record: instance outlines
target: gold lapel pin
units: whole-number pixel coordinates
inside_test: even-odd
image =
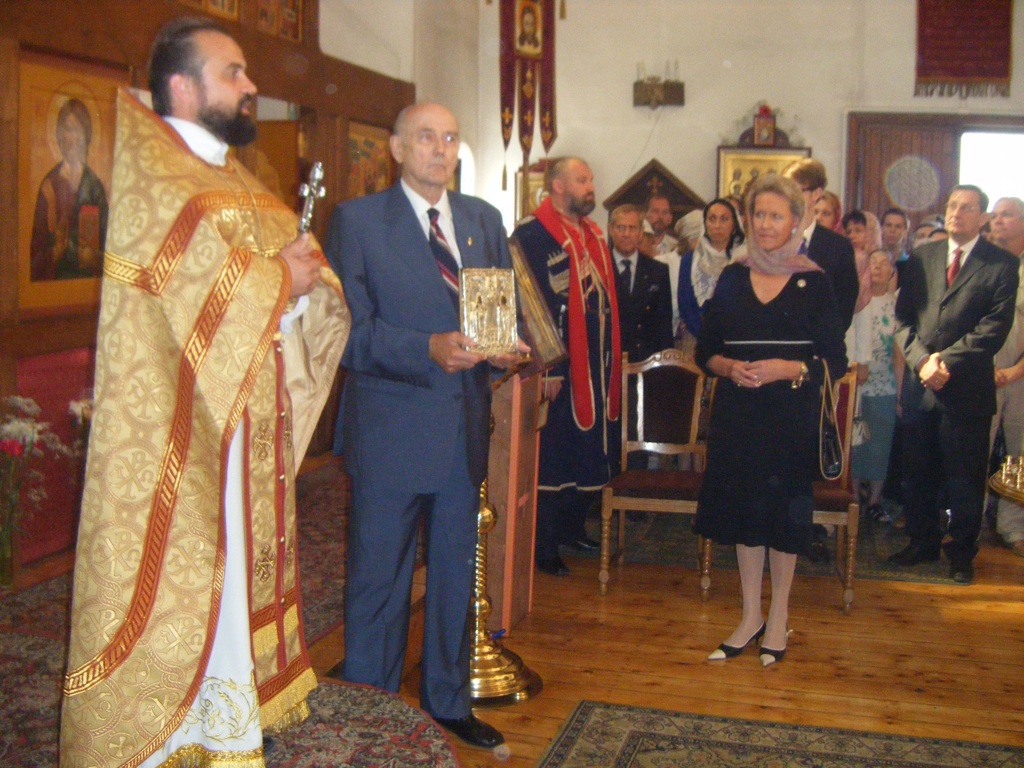
[[[472,237],[469,237],[467,241],[467,245],[472,247],[473,241]]]

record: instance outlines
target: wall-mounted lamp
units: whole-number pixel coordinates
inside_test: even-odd
[[[677,59],[674,63],[674,69],[670,76],[670,63],[666,60],[664,77],[646,74],[646,64],[637,62],[637,79],[633,86],[633,106],[647,106],[653,109],[663,106],[684,106],[684,84],[679,78],[679,64]]]

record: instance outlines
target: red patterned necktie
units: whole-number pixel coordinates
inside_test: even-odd
[[[439,226],[439,211],[433,207],[427,210],[430,226],[429,243],[445,284],[449,290],[450,296],[457,310],[459,305],[459,283],[458,278],[459,266],[455,259],[445,236]]]
[[[954,252],[954,258],[947,270],[947,288],[951,286],[961,268],[962,249],[958,248]]]

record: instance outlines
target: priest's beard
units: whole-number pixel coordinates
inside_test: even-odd
[[[568,211],[575,216],[582,217],[588,216],[596,207],[596,201],[594,195],[588,194],[581,197],[574,196],[570,192],[567,196],[567,202],[566,206]]]
[[[227,112],[204,103],[198,114],[198,121],[212,133],[230,146],[245,146],[253,142],[257,135],[258,129],[256,124],[249,115],[242,112],[242,108],[252,102],[252,97],[244,97],[234,112]]]

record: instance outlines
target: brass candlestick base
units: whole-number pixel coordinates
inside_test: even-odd
[[[488,634],[486,626],[491,610],[491,606],[487,591],[487,564],[488,544],[487,535],[494,527],[496,519],[495,511],[488,501],[486,479],[481,486],[473,604],[474,612],[474,632],[470,663],[470,686],[473,705],[481,707],[502,706],[527,700],[541,691],[543,684],[539,676],[528,668],[518,655],[502,647],[501,643]]]

